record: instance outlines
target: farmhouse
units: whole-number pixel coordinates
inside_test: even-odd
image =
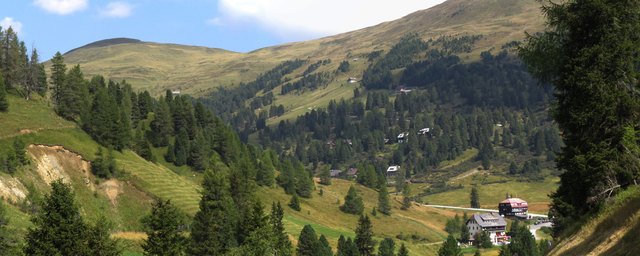
[[[396,165],[392,166],[389,166],[386,172],[386,176],[387,178],[391,177],[395,177],[399,172],[400,168],[400,166]]]
[[[344,171],[341,170],[334,169],[330,170],[330,177],[335,178],[339,177],[342,172]]]
[[[400,133],[397,137],[397,143],[401,143],[408,142],[408,138],[409,134],[408,132],[404,133]]]
[[[425,135],[429,133],[430,132],[430,128],[423,128],[419,130],[418,133],[420,135]]]
[[[506,234],[506,229],[507,223],[503,217],[495,213],[484,213],[482,214],[476,214],[472,215],[470,219],[466,223],[472,241],[475,239],[476,235],[480,232],[486,231],[489,235],[491,242],[496,245],[506,242],[510,239]]]
[[[503,201],[499,203],[499,214],[502,216],[513,216],[522,218],[526,218],[528,213],[528,203],[520,198],[508,198]]]

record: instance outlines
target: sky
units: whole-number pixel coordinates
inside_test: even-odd
[[[95,41],[118,37],[125,37],[160,43],[171,43],[219,48],[240,52],[246,52],[264,47],[290,42],[307,40],[354,30],[400,18],[413,12],[439,4],[445,0],[1,0],[0,25],[5,30],[10,26],[18,32],[18,36],[29,48],[36,47],[43,61],[49,59],[58,51],[62,53]]]

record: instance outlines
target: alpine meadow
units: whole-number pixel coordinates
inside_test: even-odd
[[[482,0],[396,1],[261,1],[247,0],[151,1],[36,0],[4,4],[0,29],[0,255],[68,255],[389,256],[430,255],[447,256],[640,255],[640,15],[640,0]]]

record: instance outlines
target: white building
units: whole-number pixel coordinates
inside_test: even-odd
[[[470,240],[473,241],[475,237],[479,232],[485,231],[489,234],[492,244],[497,245],[503,243],[508,242],[509,238],[506,234],[506,229],[507,223],[503,217],[496,213],[484,213],[482,214],[476,214],[472,215],[470,219],[466,223],[468,229],[470,234]]]

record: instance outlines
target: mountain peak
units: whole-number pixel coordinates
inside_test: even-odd
[[[77,50],[82,49],[100,47],[111,46],[109,45],[125,44],[142,43],[142,41],[137,39],[127,38],[113,38],[109,39],[106,39],[93,42],[77,48],[70,50],[64,54],[68,54]]]

